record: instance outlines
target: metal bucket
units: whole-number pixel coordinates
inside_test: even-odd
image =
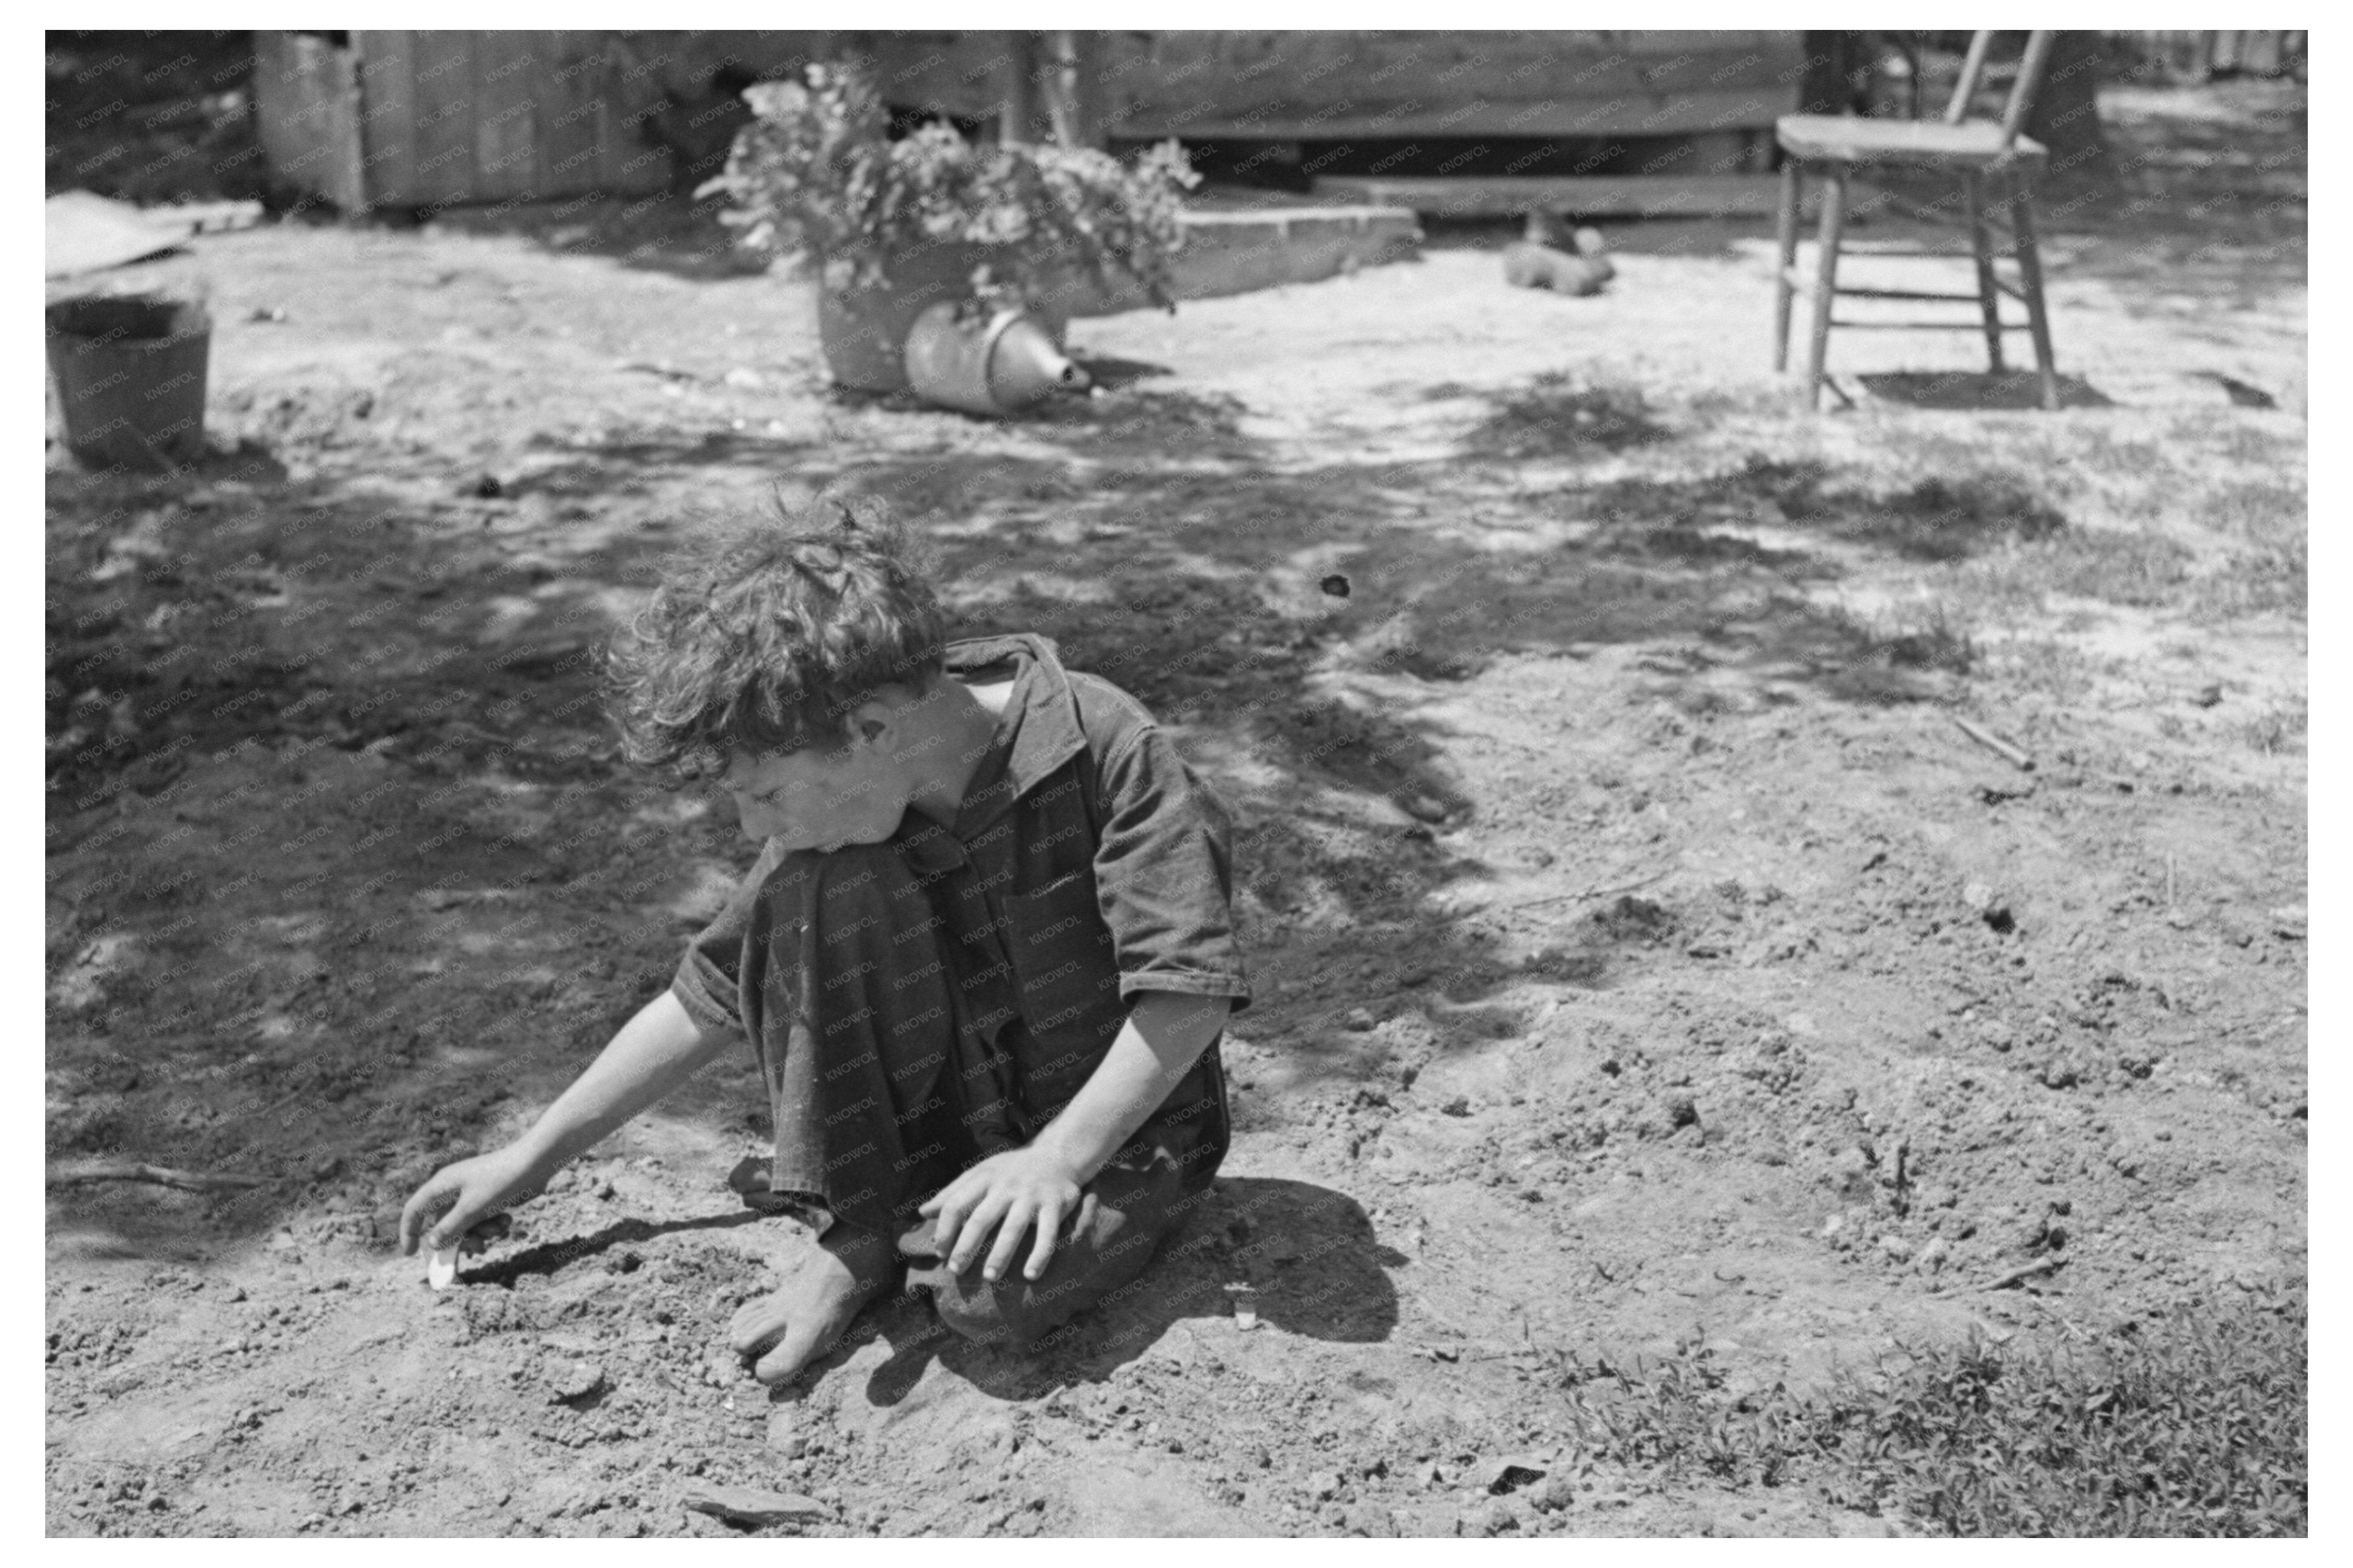
[[[935,304],[970,299],[972,272],[987,256],[983,246],[942,242],[894,255],[886,270],[887,287],[858,288],[845,285],[838,277],[821,278],[816,299],[820,345],[831,381],[839,387],[883,394],[908,389],[903,351],[915,320]],[[1058,304],[1049,302],[1030,310],[1059,346],[1063,339],[1069,316]]]
[[[67,445],[78,458],[97,464],[164,471],[203,453],[210,319],[202,305],[161,295],[83,296],[53,302],[46,308],[47,355],[63,416]]]
[[[1027,312],[1005,311],[982,323],[961,319],[957,306],[944,302],[929,307],[915,319],[905,343],[905,374],[913,391],[928,401],[988,417],[1018,412],[1056,391],[1084,391],[1090,384],[1085,372],[1061,354],[1046,324]]]

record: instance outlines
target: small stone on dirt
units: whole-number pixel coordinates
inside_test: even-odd
[[[494,475],[486,473],[478,477],[470,488],[470,493],[477,498],[489,499],[501,498],[503,493],[502,482]]]
[[[1464,1118],[1471,1114],[1471,1106],[1468,1097],[1463,1096],[1458,1096],[1444,1104],[1440,1108],[1441,1113],[1451,1117]]]
[[[1367,1009],[1358,1007],[1350,1009],[1343,1017],[1343,1027],[1351,1033],[1366,1033],[1377,1027],[1377,1020]]]
[[[604,1388],[606,1379],[603,1369],[596,1363],[585,1361],[558,1362],[549,1375],[550,1386],[555,1399],[563,1403],[586,1399]]]
[[[812,1522],[827,1517],[825,1505],[802,1494],[776,1492],[749,1488],[704,1484],[689,1490],[681,1499],[684,1508],[735,1524],[757,1528],[778,1524]]]
[[[1699,1120],[1699,1114],[1694,1097],[1687,1091],[1675,1091],[1666,1096],[1662,1103],[1662,1114],[1670,1130],[1697,1124]]]
[[[1478,1473],[1479,1485],[1484,1492],[1498,1495],[1514,1491],[1526,1485],[1543,1479],[1546,1473],[1546,1464],[1530,1456],[1514,1454],[1499,1457],[1485,1463]]]
[[[1424,822],[1433,824],[1442,823],[1449,814],[1447,807],[1433,797],[1417,794],[1403,801],[1403,808],[1409,814]]]
[[[1550,1477],[1527,1491],[1526,1496],[1533,1506],[1542,1512],[1556,1512],[1568,1508],[1573,1500],[1574,1492],[1571,1484],[1563,1478]]]
[[[1505,1499],[1500,1499],[1466,1510],[1461,1514],[1461,1534],[1468,1536],[1492,1537],[1515,1531],[1521,1526],[1518,1512]]]

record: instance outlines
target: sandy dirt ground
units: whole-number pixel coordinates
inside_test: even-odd
[[[599,208],[482,231],[282,225],[215,238],[121,279],[211,292],[213,459],[176,477],[132,481],[50,461],[47,1137],[52,1173],[115,1160],[264,1179],[229,1191],[53,1179],[47,1227],[47,1524],[51,1534],[729,1534],[683,1499],[713,1484],[806,1494],[806,1534],[1883,1534],[1904,1520],[1801,1484],[1737,1490],[1594,1457],[1567,1418],[1575,1357],[1682,1358],[1726,1402],[1927,1338],[2046,1336],[2302,1279],[2306,1266],[2305,296],[2301,138],[2232,200],[2144,165],[2155,206],[2132,221],[2048,223],[2066,410],[2024,410],[1968,334],[1841,334],[1832,353],[1854,407],[1812,417],[1769,371],[1770,275],[1762,225],[1622,228],[1611,290],[1580,301],[1506,289],[1490,233],[1440,236],[1417,264],[1073,326],[1102,394],[1004,425],[826,392],[806,285],[733,266]],[[780,1237],[728,1184],[766,1133],[748,1052],[586,1156],[436,1295],[391,1243],[400,1201],[438,1163],[515,1134],[649,994],[752,856],[724,801],[629,773],[596,709],[595,653],[691,515],[840,481],[884,494],[937,540],[962,630],[1036,629],[1152,705],[1234,807],[1254,1004],[1229,1034],[1239,1132],[1219,1188],[1134,1294],[1035,1358],[944,1340],[920,1300],[871,1310],[807,1385],[772,1394],[724,1355],[723,1327]],[[2116,122],[2162,151],[2278,115],[2257,90],[2118,98]],[[2030,772],[1969,739],[1957,716],[2031,753]]]

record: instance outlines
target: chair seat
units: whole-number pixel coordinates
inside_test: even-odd
[[[2047,160],[2047,149],[2021,133],[2004,148],[2000,125],[1989,121],[1970,121],[1956,125],[1935,122],[1801,114],[1781,116],[1776,124],[1778,145],[1791,156],[1807,162],[1987,167],[2015,163],[2040,164]]]

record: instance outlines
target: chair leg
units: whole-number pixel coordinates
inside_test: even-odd
[[[1835,290],[1835,279],[1842,232],[1847,189],[1847,172],[1842,165],[1831,164],[1825,178],[1819,233],[1820,254],[1814,282],[1808,378],[1809,408],[1819,410]]]
[[[1790,275],[1795,263],[1802,189],[1799,160],[1791,155],[1783,164],[1777,232],[1778,262],[1776,276],[1775,341],[1774,369],[1777,374],[1786,372],[1795,285]]]
[[[2006,372],[1992,241],[1986,217],[1984,180],[1980,172],[1972,169],[1963,175],[1967,209],[1973,241],[1978,289],[1991,372],[1998,375]]]
[[[2056,411],[2061,404],[2046,307],[2042,278],[2033,226],[2031,188],[2021,177],[2012,184],[2010,206],[2017,257],[2028,306],[2030,329],[2040,375],[2042,408]]]

